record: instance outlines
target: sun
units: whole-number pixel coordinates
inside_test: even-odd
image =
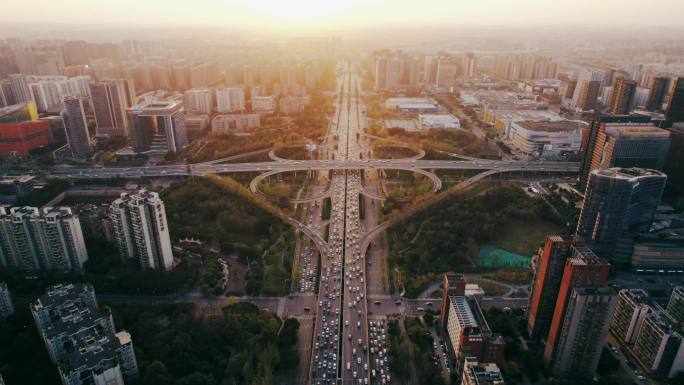
[[[249,2],[248,7],[259,13],[274,19],[286,22],[321,22],[325,20],[338,20],[345,13],[355,6],[361,4],[362,0],[336,0],[332,1],[328,0],[254,0]]]

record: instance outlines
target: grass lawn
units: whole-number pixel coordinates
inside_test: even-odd
[[[502,230],[495,235],[490,244],[514,253],[526,256],[531,256],[542,246],[547,235],[552,234],[556,234],[561,230],[560,227],[550,222],[539,219],[528,221],[513,221],[503,226]]]
[[[486,295],[493,296],[497,296],[506,294],[509,290],[507,287],[493,282],[483,280],[475,279],[470,279],[467,283],[475,283],[479,285],[484,291]]]

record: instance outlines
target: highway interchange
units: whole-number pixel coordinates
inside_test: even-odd
[[[442,183],[434,170],[478,170],[482,172],[460,183],[464,187],[498,173],[564,174],[578,172],[578,163],[491,160],[463,157],[457,160],[420,160],[419,156],[403,159],[369,159],[368,152],[371,136],[364,134],[365,118],[359,97],[361,81],[349,65],[339,77],[335,117],[323,145],[335,151],[328,152],[330,159],[308,160],[289,160],[272,157],[272,162],[221,163],[227,159],[200,163],[133,167],[56,167],[40,171],[49,176],[61,178],[111,178],[168,177],[246,172],[261,172],[249,186],[257,194],[259,182],[278,173],[300,171],[331,171],[330,187],[326,190],[319,185],[316,197],[293,200],[293,204],[306,204],[311,217],[306,225],[293,218],[286,219],[314,242],[304,248],[303,254],[307,276],[298,294],[284,301],[267,301],[264,306],[289,308],[277,313],[288,312],[313,320],[310,340],[302,343],[309,343],[308,383],[312,385],[341,384],[367,384],[382,385],[390,383],[384,339],[386,334],[386,315],[413,313],[422,306],[433,305],[430,300],[407,301],[387,295],[381,284],[380,260],[371,267],[371,253],[367,253],[369,244],[394,221],[374,224],[374,215],[362,222],[360,217],[359,196],[369,202],[382,199],[367,175],[380,170],[396,169],[420,173],[432,179],[434,193],[442,188]],[[319,204],[324,197],[331,197],[331,206],[328,239],[324,239],[320,218],[312,221],[313,213],[320,213]],[[320,255],[320,262],[311,261],[316,255],[313,245]],[[316,286],[315,272],[316,266],[321,273]],[[308,204],[316,202],[315,210]],[[372,287],[372,296],[366,291]]]

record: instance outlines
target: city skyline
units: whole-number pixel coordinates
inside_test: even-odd
[[[369,1],[261,0],[132,1],[38,0],[28,5],[11,0],[0,15],[0,346],[0,385],[139,385],[551,385],[684,385],[684,28],[677,19],[684,11],[682,0],[607,0]]]

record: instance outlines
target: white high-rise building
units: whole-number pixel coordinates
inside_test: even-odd
[[[602,82],[604,78],[604,71],[582,71],[577,77],[577,84],[574,91],[573,95],[572,102],[573,107],[580,105],[583,94],[584,89],[586,84],[590,82]],[[600,88],[597,93],[600,95]]]
[[[26,75],[22,74],[11,74],[8,76],[10,84],[16,103],[26,103],[31,101],[31,95],[29,87],[29,82]]]
[[[64,97],[68,95],[66,77],[62,79],[46,80],[40,80],[34,83],[30,83],[29,87],[31,98],[35,101],[38,111],[44,112],[51,108],[58,108],[62,105]]]
[[[187,112],[198,114],[211,114],[213,110],[213,94],[209,88],[194,88],[189,90],[185,91],[185,108]]]
[[[240,112],[245,111],[245,98],[243,90],[238,87],[220,87],[216,89],[216,96],[217,110],[219,113]]]
[[[47,207],[40,210],[34,207],[12,207],[8,212],[6,208],[0,208],[0,263],[4,267],[27,271],[52,270],[82,272],[84,263],[88,260],[88,256],[79,218],[67,207],[61,207],[57,208]]]
[[[90,83],[90,76],[84,75],[82,76],[78,76],[67,79],[68,90],[68,94],[77,96],[82,97],[91,97],[89,85]]]
[[[122,259],[137,258],[142,269],[170,270],[173,265],[173,255],[164,204],[157,193],[145,190],[141,190],[134,194],[124,193],[110,205],[110,215],[114,236]]]

